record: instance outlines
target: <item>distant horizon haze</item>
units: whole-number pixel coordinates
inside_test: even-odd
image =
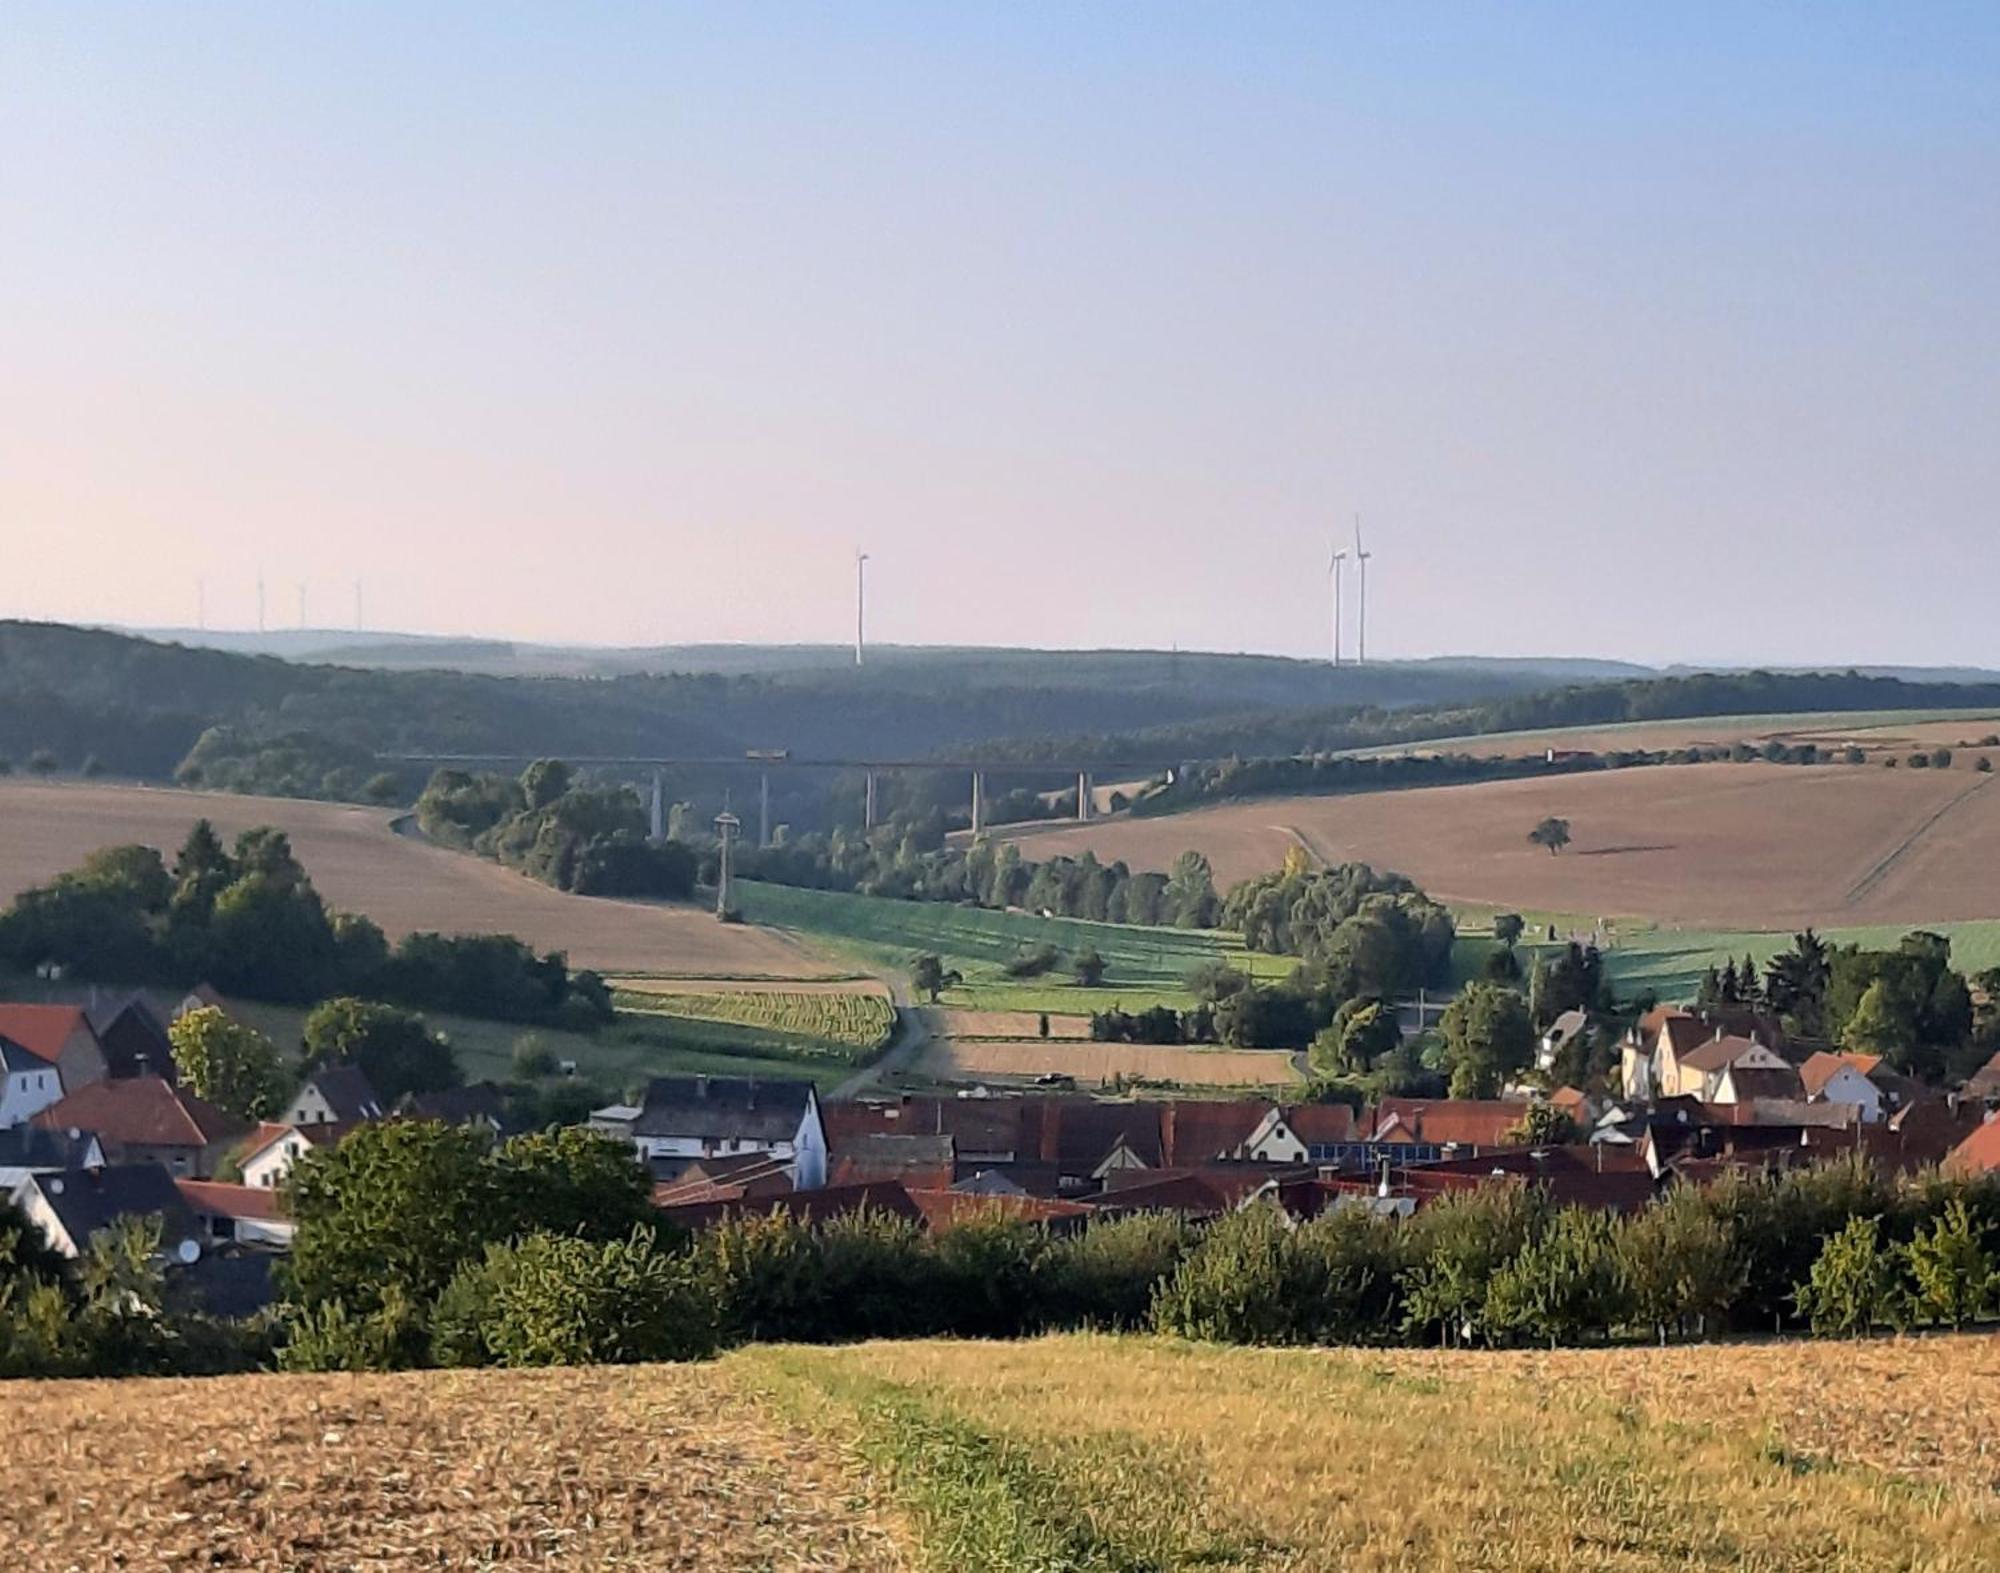
[[[853,551],[868,550],[870,642],[1003,648],[1144,648],[1328,655],[1328,550],[1367,532],[1369,656],[1547,657],[1693,665],[1974,667],[1994,661],[2000,557],[2000,8],[1979,5],[1378,7],[1343,3],[1208,7],[910,6],[268,7],[224,0],[200,9],[19,3],[0,32],[0,293],[0,535],[12,548],[0,615],[157,628],[205,623],[254,630],[260,572],[270,632],[307,619],[341,628],[361,578],[369,625],[555,645],[846,644],[853,632]]]

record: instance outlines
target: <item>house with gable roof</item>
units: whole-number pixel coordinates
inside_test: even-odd
[[[810,1081],[698,1076],[655,1077],[647,1084],[638,1116],[632,1123],[632,1141],[640,1157],[659,1167],[662,1160],[692,1160],[758,1152],[793,1164],[798,1190],[818,1189],[827,1182],[828,1147],[816,1089]]]
[[[70,1094],[104,1078],[108,1072],[108,1062],[85,1010],[78,1005],[0,1002],[0,1035],[57,1070],[63,1094]]]
[[[96,1136],[113,1165],[156,1163],[173,1176],[207,1180],[249,1127],[220,1108],[156,1076],[97,1080],[35,1114],[34,1123],[46,1129],[89,1133]]]

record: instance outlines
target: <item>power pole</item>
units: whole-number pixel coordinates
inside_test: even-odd
[[[864,664],[865,636],[865,567],[869,559],[868,553],[856,549],[856,623],[854,652],[855,664],[858,668]]]
[[[718,885],[717,917],[725,922],[733,917],[733,899],[732,860],[734,840],[741,821],[726,809],[714,821],[720,840],[720,855]]]

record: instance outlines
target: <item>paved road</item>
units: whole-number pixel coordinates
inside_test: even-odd
[[[914,1004],[905,980],[893,977],[886,980],[897,1012],[898,1036],[881,1057],[836,1087],[828,1096],[830,1100],[850,1100],[880,1082],[884,1074],[908,1069],[934,1041],[945,1036],[935,1008]]]

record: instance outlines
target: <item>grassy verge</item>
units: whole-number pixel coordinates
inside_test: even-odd
[[[828,1359],[820,1352],[779,1347],[740,1358],[735,1371],[766,1400],[808,1428],[839,1437],[879,1473],[916,1528],[919,1564],[940,1573],[1053,1573],[1057,1570],[1147,1573],[1173,1568],[1254,1566],[1249,1543],[1238,1534],[1217,1532],[1185,1472],[1161,1449],[1133,1436],[1085,1446],[1069,1440],[1014,1435],[988,1417],[964,1413],[945,1395]]]
[[[1480,1569],[1495,1573],[1758,1569],[1762,1573],[1950,1573],[2000,1565],[2000,1517],[1981,1458],[1996,1429],[1976,1396],[1960,1391],[1987,1360],[1978,1338],[1852,1345],[1749,1346],[1524,1354],[1224,1349],[1153,1340],[1075,1336],[1010,1343],[869,1344],[837,1350],[759,1349],[730,1356],[724,1373],[778,1396],[804,1423],[852,1439],[911,1511],[931,1566],[994,1569]],[[1842,1395],[1824,1414],[1814,1394]]]

